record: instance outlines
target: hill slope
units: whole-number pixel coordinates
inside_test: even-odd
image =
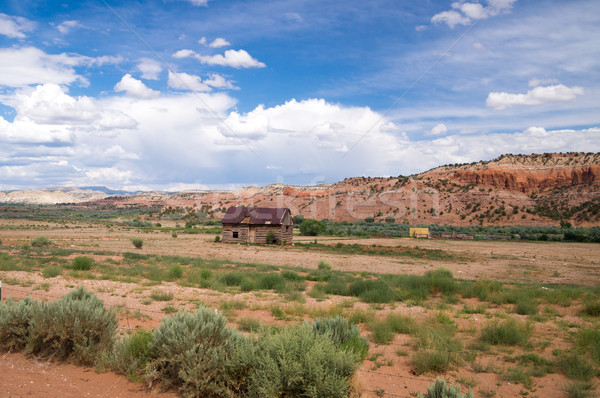
[[[301,214],[307,218],[352,221],[373,217],[377,221],[407,222],[411,224],[442,224],[465,225],[481,224],[512,225],[539,225],[558,224],[562,219],[577,225],[587,226],[600,224],[600,153],[568,153],[533,155],[504,155],[491,161],[442,166],[417,175],[382,178],[359,177],[349,178],[337,183],[308,187],[277,185],[244,188],[236,191],[191,191],[168,194],[155,192],[124,196],[115,196],[89,202],[85,205],[120,206],[163,206],[163,213],[195,211],[213,217],[220,217],[229,206],[240,205],[270,207],[289,207],[294,215]],[[4,199],[0,192],[0,203]]]

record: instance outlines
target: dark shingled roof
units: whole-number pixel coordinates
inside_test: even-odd
[[[287,208],[270,208],[248,207],[230,207],[225,214],[222,220],[222,224],[240,224],[240,223],[257,225],[281,225],[283,222],[286,214],[290,214],[290,210]]]

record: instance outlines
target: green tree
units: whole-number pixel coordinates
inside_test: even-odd
[[[325,231],[325,224],[319,221],[315,220],[311,220],[307,219],[308,220],[304,220],[300,226],[300,231],[301,235],[306,236],[317,236],[321,234]]]

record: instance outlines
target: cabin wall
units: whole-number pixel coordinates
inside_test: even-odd
[[[222,228],[222,242],[249,242],[249,227],[246,225],[224,224]],[[237,238],[232,237],[234,232],[239,233]]]

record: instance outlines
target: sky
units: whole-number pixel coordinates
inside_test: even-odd
[[[245,186],[274,184],[307,185],[335,182],[354,176],[398,176],[422,172],[440,165],[488,160],[507,153],[600,152],[600,2],[588,0],[553,1],[515,0],[371,0],[244,0],[155,0],[133,1],[101,0],[0,0],[0,190],[98,186],[129,190],[233,189]]]

